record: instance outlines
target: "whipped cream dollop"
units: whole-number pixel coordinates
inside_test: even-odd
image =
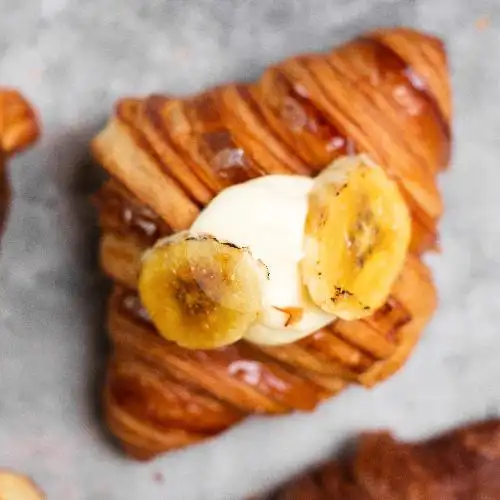
[[[197,218],[191,228],[194,233],[207,233],[218,239],[227,241],[241,247],[248,247],[253,257],[262,261],[269,270],[269,278],[263,285],[263,309],[257,321],[245,334],[244,338],[255,343],[273,345],[290,343],[307,336],[334,321],[335,316],[322,310],[313,303],[301,279],[300,262],[303,256],[304,227],[308,209],[308,200],[314,181],[306,176],[282,175],[269,175],[229,187],[213,199]]]

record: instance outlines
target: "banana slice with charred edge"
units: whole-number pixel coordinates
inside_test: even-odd
[[[0,470],[0,500],[44,500],[45,496],[41,492],[29,478],[20,474],[6,470]]]
[[[255,323],[262,309],[262,287],[269,274],[263,263],[253,258],[249,250],[215,238],[209,235],[181,232],[158,243],[144,255],[139,282],[141,300],[159,331],[164,337],[184,347],[192,349],[211,349],[233,343],[242,338],[251,325]]]
[[[314,302],[325,311],[347,320],[352,320],[370,315],[384,303],[404,263],[408,250],[411,231],[411,219],[406,205],[395,182],[388,177],[384,170],[364,155],[343,158],[335,162],[318,176],[310,193],[304,240],[304,257],[301,263],[302,277]]]

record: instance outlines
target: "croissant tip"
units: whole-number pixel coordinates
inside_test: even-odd
[[[41,133],[41,129],[40,122],[34,110],[21,93],[16,90],[8,88],[0,88],[0,114],[2,118],[0,122],[0,148],[9,156],[25,149],[36,141],[39,137]]]

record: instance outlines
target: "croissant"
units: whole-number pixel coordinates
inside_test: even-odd
[[[7,176],[5,163],[7,158],[14,153],[20,151],[35,141],[39,134],[39,130],[36,118],[32,110],[24,99],[18,92],[8,89],[4,89],[0,87],[0,235],[3,229],[9,204],[10,196],[10,190]]]
[[[333,461],[297,479],[276,493],[262,499],[279,500],[419,500],[494,500],[500,498],[500,420],[491,420],[461,428],[421,443],[401,443],[388,432],[369,433],[361,436],[355,454],[342,461]]]
[[[450,150],[450,93],[444,48],[439,39],[408,29],[385,29],[362,36],[329,53],[295,57],[268,69],[259,81],[251,85],[231,84],[183,100],[157,95],[141,99],[122,99],[105,129],[93,140],[93,155],[112,176],[94,197],[100,213],[102,269],[114,282],[108,309],[108,327],[113,348],[104,389],[105,413],[109,427],[131,456],[141,460],[212,437],[252,414],[282,414],[296,410],[309,411],[352,383],[370,387],[394,373],[406,360],[436,306],[436,293],[429,270],[419,257],[424,251],[437,248],[437,224],[443,208],[435,176],[448,165]],[[223,188],[262,175],[276,173],[314,175],[335,158],[358,151],[365,152],[384,167],[397,182],[413,217],[412,247],[403,270],[385,305],[367,319],[340,321],[302,340],[278,347],[254,345],[244,341],[216,350],[186,350],[159,336],[136,292],[141,254],[159,238],[189,227],[203,207]]]

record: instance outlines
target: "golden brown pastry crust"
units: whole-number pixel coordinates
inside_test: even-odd
[[[440,40],[405,28],[372,32],[326,54],[298,56],[268,69],[259,81],[251,85],[232,84],[183,100],[160,96],[120,101],[110,122],[92,143],[95,156],[113,176],[95,198],[100,211],[102,268],[115,284],[109,307],[108,324],[114,349],[105,389],[106,419],[129,453],[142,459],[213,436],[251,413],[277,414],[311,409],[352,382],[371,386],[394,373],[405,361],[436,306],[436,296],[430,273],[418,255],[437,246],[437,223],[443,209],[435,177],[447,165],[450,146],[450,98],[444,50]],[[215,351],[186,351],[158,336],[135,292],[141,253],[158,238],[189,226],[206,203],[224,187],[269,173],[298,173],[312,176],[333,159],[354,151],[366,151],[396,179],[410,207],[413,220],[412,251],[387,303],[370,318],[349,322],[342,321],[292,345],[264,348],[243,342]]]
[[[23,149],[35,141],[39,134],[39,128],[36,117],[32,109],[27,102],[17,91],[9,89],[4,89],[0,87],[0,149],[4,155],[10,155]]]
[[[0,87],[0,235],[4,225],[10,197],[10,190],[6,172],[6,161],[9,156],[25,148],[35,141],[39,134],[39,127],[33,111],[23,97],[16,91],[9,89],[4,89]]]

